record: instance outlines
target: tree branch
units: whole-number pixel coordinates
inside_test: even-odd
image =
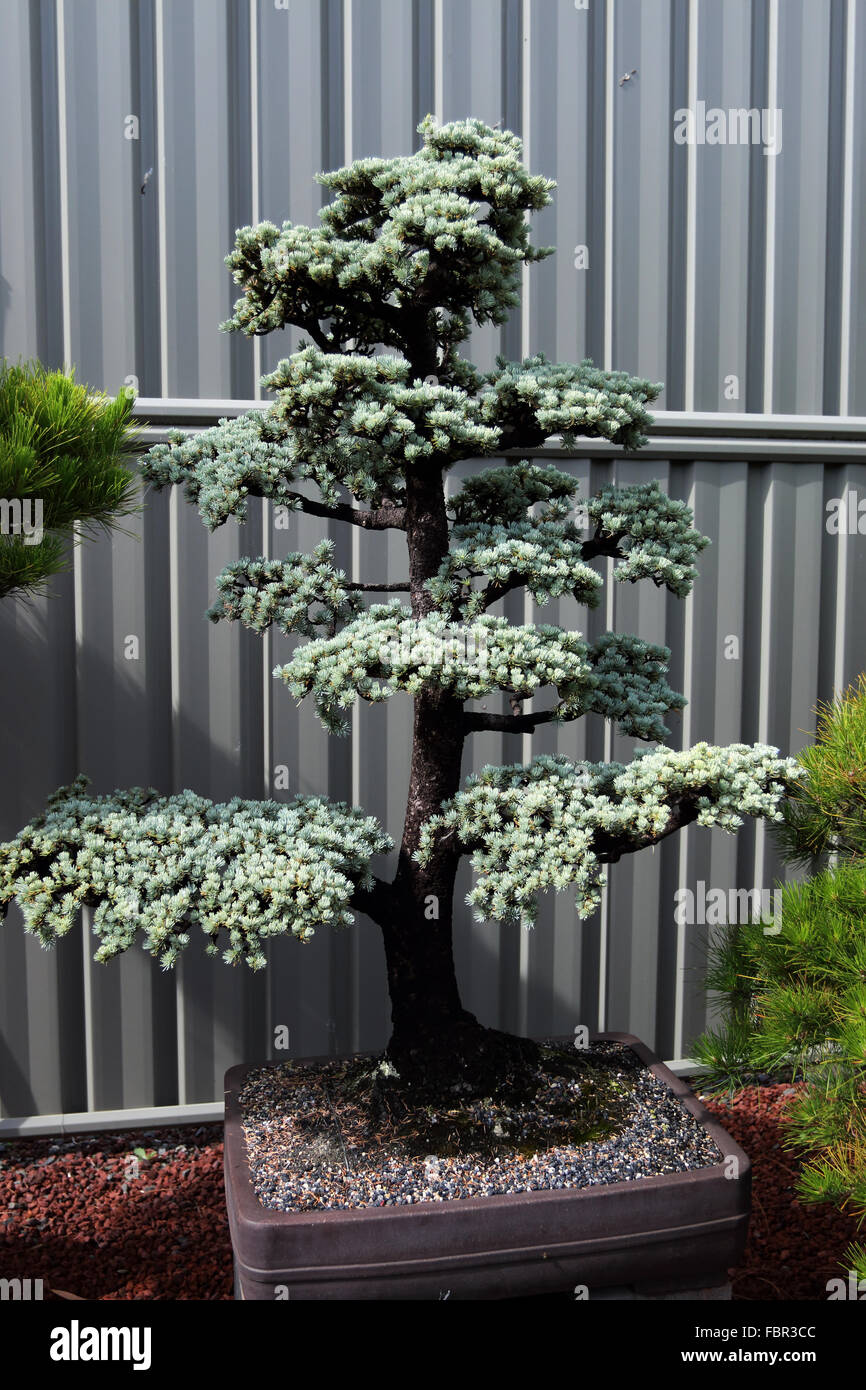
[[[372,889],[365,889],[356,885],[350,900],[350,906],[364,913],[380,925],[386,920],[392,893],[392,885],[375,877]]]
[[[612,536],[602,537],[600,526],[591,539],[582,543],[582,560],[589,560],[599,556],[605,556],[613,558],[624,558],[623,552],[619,549],[618,538]]]
[[[704,788],[694,790],[677,805],[671,808],[671,817],[665,829],[657,833],[650,833],[642,837],[606,835],[601,831],[594,839],[593,850],[600,862],[616,863],[623,854],[635,852],[655,845],[684,827],[696,821],[700,811],[697,801],[703,796],[712,794],[713,788],[708,786]]]
[[[557,718],[558,709],[548,709],[543,711],[526,713],[521,715],[503,715],[478,712],[464,712],[464,730],[466,734],[483,731],[492,731],[510,733],[519,733],[532,732],[537,725],[551,722]]]
[[[400,592],[411,592],[411,586],[407,580],[406,582],[386,583],[373,583],[351,582],[342,585],[344,589],[359,591]]]
[[[533,427],[528,422],[522,426],[517,425],[503,431],[500,437],[498,450],[504,452],[515,449],[540,447],[545,441],[547,436],[543,429],[537,426]]]
[[[312,317],[298,317],[294,322],[295,326],[308,333],[318,347],[325,353],[333,353],[338,351],[341,345],[335,341],[333,337],[329,338],[322,330],[318,320]]]
[[[339,503],[329,507],[323,504],[294,493],[283,494],[286,499],[301,503],[298,509],[308,514],[333,520],[338,520],[367,529],[379,530],[392,528],[397,529],[405,529],[405,508],[392,505],[370,510],[358,509],[344,503]]]
[[[670,807],[671,813],[669,822],[665,829],[655,834],[650,833],[640,837],[629,835],[608,835],[597,829],[592,844],[593,852],[600,863],[616,863],[622,855],[653,847],[686,826],[696,821],[700,811],[697,800],[713,793],[713,788],[708,785],[701,788],[694,789],[677,804]],[[460,858],[471,855],[479,847],[483,847],[487,842],[482,840],[454,844],[453,851]],[[435,845],[440,848],[445,840],[457,840],[457,831],[455,825],[446,829],[440,826],[435,833]],[[497,716],[467,716],[463,718],[487,718],[501,722],[482,726],[488,728],[501,728],[507,719]],[[512,726],[513,730],[519,732],[521,728]],[[524,716],[525,720],[534,716]]]
[[[485,609],[489,608],[507,594],[519,588],[526,588],[528,581],[528,577],[515,577],[505,582],[491,582],[482,591]]]

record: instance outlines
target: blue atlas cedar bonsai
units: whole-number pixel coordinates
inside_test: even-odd
[[[348,925],[360,909],[382,928],[392,1008],[392,1033],[381,1072],[417,1089],[424,1082],[482,1092],[532,1069],[536,1044],[484,1027],[462,1007],[452,954],[452,901],[460,857],[471,854],[476,879],[468,898],[480,920],[531,921],[539,892],[575,885],[581,918],[598,906],[603,865],[659,841],[691,822],[734,830],[744,814],[774,819],[796,764],[765,745],[644,750],[629,765],[576,763],[563,756],[538,756],[527,766],[487,767],[460,787],[464,742],[479,730],[522,733],[596,712],[637,738],[658,741],[668,734],[661,716],[686,702],[665,683],[668,649],[609,632],[593,643],[558,626],[518,626],[487,611],[513,589],[528,589],[538,604],[568,593],[586,607],[598,606],[602,581],[590,561],[613,556],[617,581],[648,580],[687,596],[705,538],[691,528],[691,511],[651,484],[604,489],[587,503],[590,538],[574,524],[576,480],[554,467],[517,461],[475,473],[448,502],[444,477],[457,461],[537,447],[556,432],[567,450],[584,434],[636,450],[661,386],[585,363],[554,365],[540,355],[481,374],[459,351],[473,323],[502,325],[517,302],[521,266],[553,253],[529,244],[526,213],[548,205],[553,182],[525,171],[518,137],[471,119],[438,127],[430,116],[419,126],[423,146],[410,157],[364,159],[319,178],[335,194],[316,227],[264,224],[240,229],[227,263],[244,291],[224,328],[255,336],[295,324],[308,340],[264,380],[276,403],[187,438],[177,431],[142,460],[143,476],[158,488],[181,482],[210,530],[244,514],[250,495],[327,520],[405,536],[409,570],[403,583],[352,583],[334,566],[332,541],[281,559],[241,559],[220,573],[211,620],[236,620],[261,633],[271,624],[307,639],[276,673],[298,699],[311,694],[324,727],[341,734],[354,700],[380,701],[403,689],[415,700],[410,786],[396,872],[390,883],[372,875],[370,859],[393,845],[375,819],[320,797],[216,805],[190,791],[167,797],[143,788],[90,797],[83,776],[53,795],[46,810],[0,850],[0,902],[19,901],[27,928],[47,946],[71,928],[82,903],[93,906],[98,961],[123,952],[141,930],[145,948],[169,968],[197,924],[224,961],[263,968],[265,941],[287,931],[306,942],[320,925]],[[509,696],[511,714],[466,708],[497,691]],[[408,598],[366,605],[371,594],[401,590]],[[527,712],[522,703],[548,690],[549,698]]]

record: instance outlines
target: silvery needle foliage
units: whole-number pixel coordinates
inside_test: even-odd
[[[94,959],[104,962],[128,948],[142,931],[145,948],[169,968],[189,941],[189,926],[199,926],[206,936],[208,954],[218,954],[220,932],[225,929],[230,940],[222,958],[231,965],[243,958],[254,969],[266,965],[262,945],[269,936],[290,931],[303,942],[322,924],[346,925],[354,920],[348,906],[357,884],[369,883],[369,858],[391,845],[375,819],[315,797],[300,796],[290,804],[237,800],[217,805],[188,791],[166,798],[153,789],[136,789],[95,797],[87,794],[87,778],[80,776],[50,797],[46,812],[31,823],[4,852],[3,894],[17,896],[28,928],[47,947],[71,929],[81,904],[94,905],[93,930],[101,942]]]
[[[521,268],[552,253],[530,245],[527,214],[548,204],[553,184],[524,170],[518,138],[471,119],[439,127],[429,116],[419,128],[424,143],[414,156],[363,160],[319,178],[334,196],[315,227],[267,223],[240,229],[227,263],[244,291],[224,329],[257,336],[292,324],[305,334],[301,348],[263,379],[275,403],[187,438],[177,431],[142,460],[143,475],[157,488],[180,484],[210,530],[245,516],[249,497],[374,531],[397,530],[407,538],[408,572],[402,597],[382,603],[336,568],[332,541],[278,559],[244,558],[222,571],[209,617],[263,632],[272,624],[301,640],[290,660],[274,672],[297,700],[309,695],[325,728],[339,735],[357,698],[376,703],[403,691],[416,699],[413,772],[398,870],[391,884],[374,877],[370,860],[393,846],[390,837],[362,811],[315,797],[215,805],[189,791],[166,797],[149,788],[92,797],[82,776],[53,795],[46,810],[0,850],[0,901],[18,900],[28,929],[46,946],[69,930],[82,903],[92,904],[100,961],[127,949],[140,931],[146,948],[169,967],[198,925],[213,953],[226,933],[225,961],[261,968],[266,938],[289,931],[305,942],[321,924],[348,924],[359,907],[379,922],[384,934],[396,1033],[471,1019],[460,1007],[451,957],[451,897],[459,857],[470,854],[476,875],[469,900],[480,917],[531,921],[540,892],[575,887],[581,917],[598,906],[602,864],[649,845],[689,822],[735,830],[746,816],[773,818],[797,764],[765,745],[647,750],[629,765],[576,763],[563,756],[537,756],[526,766],[488,767],[459,786],[460,747],[478,729],[525,732],[594,711],[641,740],[665,739],[664,715],[686,703],[665,681],[669,651],[632,636],[607,633],[594,642],[552,624],[515,625],[486,611],[512,590],[525,588],[540,605],[569,594],[589,609],[599,604],[603,579],[591,562],[609,556],[615,582],[649,580],[681,598],[690,592],[705,537],[692,528],[690,510],[653,483],[605,489],[583,503],[588,532],[577,524],[578,488],[569,473],[518,457],[557,434],[566,450],[587,435],[633,450],[642,446],[659,385],[584,363],[553,364],[540,354],[481,373],[459,351],[474,324],[503,324],[518,301]],[[455,462],[507,454],[515,461],[477,471],[446,504],[443,478]],[[463,704],[506,692],[512,715],[461,710]],[[439,916],[421,913],[428,894],[438,895]]]
[[[766,774],[776,761],[775,750],[762,746],[733,745],[722,749],[701,743],[684,752],[639,750],[631,764],[576,764],[563,757],[542,755],[526,766],[487,767],[467,779],[467,785],[422,829],[421,859],[442,829],[472,849],[477,882],[468,896],[478,921],[535,919],[538,892],[577,885],[579,914],[586,918],[598,907],[604,878],[598,849],[619,843],[627,852],[655,843],[672,825],[672,801],[694,796],[698,824],[734,830],[743,824],[743,815],[774,817],[779,791]]]

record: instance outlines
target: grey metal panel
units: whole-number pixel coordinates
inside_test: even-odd
[[[668,269],[663,252],[667,239],[669,165],[673,144],[669,113],[670,71],[669,0],[617,0],[615,7],[615,73],[607,75],[613,82],[614,157],[613,302],[612,365],[658,381],[665,378],[667,313]]]
[[[163,59],[165,74],[163,152],[165,167],[159,173],[167,227],[168,263],[160,268],[167,281],[167,393],[229,394],[230,350],[228,336],[218,333],[218,324],[230,313],[232,283],[223,262],[235,233],[229,214],[228,115],[231,99],[226,65],[229,5],[208,0],[190,0],[186,3],[164,5]]]
[[[745,406],[746,411],[759,412],[768,409],[764,399],[765,369],[765,333],[767,285],[766,267],[768,234],[767,199],[768,156],[764,156],[761,144],[754,144],[750,146],[748,224],[742,230],[748,241],[748,295],[746,335],[747,371]],[[749,109],[760,111],[768,107],[770,71],[770,22],[771,0],[751,0],[751,84]]]
[[[683,710],[678,746],[688,747],[701,740],[721,744],[742,741],[740,716],[743,688],[743,624],[747,601],[747,538],[748,466],[732,461],[694,469],[685,468],[678,492],[694,509],[696,527],[712,540],[699,559],[699,577],[685,604],[671,598],[670,605],[682,612],[682,629],[666,639],[674,653],[670,683],[685,694],[690,704]],[[724,885],[748,881],[737,877],[737,857],[742,835],[751,835],[749,821],[737,837],[689,827],[664,856],[666,871],[659,905],[661,946],[659,966],[660,1006],[658,1037],[667,1054],[681,1056],[706,1019],[706,1003],[700,987],[701,969],[710,932],[696,922],[678,925],[675,894],[681,886],[697,892],[697,884]],[[660,984],[666,978],[677,982],[674,992]]]
[[[292,1052],[313,1055],[333,1050],[337,1018],[343,1019],[344,1007],[334,1008],[331,996],[337,980],[342,988],[349,973],[348,947],[352,944],[348,934],[318,932],[312,942],[302,948],[294,938],[270,942],[268,949],[269,966],[263,982],[268,995],[268,1043],[273,1042],[273,1029],[281,1024],[289,1029]],[[297,642],[276,631],[268,638],[253,636],[254,642],[269,642],[269,655],[262,675],[262,688],[271,708],[271,732],[268,756],[269,785],[261,794],[278,801],[290,801],[298,794],[321,794],[326,786],[334,799],[348,799],[349,791],[344,772],[350,754],[347,740],[330,740],[307,701],[297,708],[283,682],[273,677],[272,670],[288,660]],[[268,552],[278,558],[295,551],[309,551],[323,535],[322,524],[310,516],[290,516],[288,529],[276,529],[276,515],[272,512]],[[288,788],[276,785],[288,772]],[[350,1046],[350,1038],[340,1038],[340,1045]]]
[[[844,153],[849,106],[846,89],[847,81],[838,80],[838,75],[845,73],[848,48],[846,17],[846,0],[831,0],[828,39],[828,65],[830,74],[826,126],[827,159],[826,164],[826,262],[824,284],[823,410],[827,412],[845,411],[849,408],[841,377],[842,347],[841,316],[843,304],[850,305],[850,278],[847,261],[848,210],[850,197]],[[837,174],[841,164],[842,178]]]
[[[338,77],[329,71],[323,46],[323,6],[315,0],[279,10],[268,4],[257,5],[259,70],[257,98],[258,102],[259,204],[254,221],[270,221],[279,226],[286,221],[315,226],[319,209],[326,200],[327,191],[314,181],[316,173],[335,167],[342,160],[327,147],[327,100],[331,89],[342,90]],[[297,349],[300,332],[292,327],[256,340],[261,352],[261,372],[273,371],[279,361]],[[241,292],[232,282],[232,299]]]
[[[50,365],[60,365],[63,359],[58,108],[57,34],[55,6],[47,0],[40,4],[5,6],[0,16],[0,61],[3,65],[2,95],[7,104],[4,128],[17,134],[4,144],[0,208],[0,352],[11,357],[38,355]]]
[[[0,607],[0,755],[4,771],[0,831],[5,839],[40,810],[51,791],[75,775],[75,642],[71,575],[58,578],[52,597],[28,601],[8,597]],[[84,1075],[84,1020],[81,1004],[81,937],[73,932],[65,958],[41,950],[35,939],[23,935],[18,907],[13,907],[6,931],[0,932],[0,986],[3,1002],[0,1036],[0,1105],[5,1113],[36,1113],[47,1106],[87,1105]]]
[[[823,403],[823,370],[825,267],[830,248],[826,245],[828,138],[828,112],[830,84],[828,7],[815,5],[809,0],[790,0],[779,6],[779,48],[778,105],[782,112],[782,140],[780,153],[774,157],[776,168],[776,204],[775,307],[772,410],[819,411]]]
[[[841,691],[852,678],[850,673],[866,669],[866,622],[864,618],[863,594],[866,590],[866,551],[862,539],[866,529],[866,466],[861,463],[827,470],[825,485],[825,512],[832,502],[847,501],[849,522],[851,515],[850,508],[857,507],[857,532],[848,527],[839,534],[829,535],[824,547],[832,555],[827,568],[828,583],[822,594],[824,619],[822,637],[826,632],[829,649],[826,668],[834,690]],[[835,658],[832,644],[835,639]]]
[[[630,1017],[637,1022],[642,1035],[655,1035],[656,992],[646,990],[646,980],[654,974],[659,914],[654,910],[659,898],[660,851],[627,857],[608,869],[610,923],[608,957],[609,970],[606,1026],[620,1031],[622,1018]],[[664,644],[667,612],[666,591],[647,584],[627,585],[613,582],[613,620],[609,627],[619,633],[632,633],[648,641]],[[615,466],[611,481],[619,485],[646,483],[656,476],[665,492],[670,490],[666,471],[655,464],[629,461]],[[613,731],[610,758],[627,764],[640,742]],[[679,720],[674,712],[665,721],[674,736]]]
[[[66,95],[64,147],[58,152],[65,165],[68,194],[68,303],[75,309],[70,313],[66,351],[68,363],[76,366],[78,378],[116,392],[127,374],[135,371],[135,300],[129,289],[134,280],[133,186],[142,180],[138,165],[141,140],[127,138],[135,129],[129,119],[141,120],[132,109],[130,10],[103,0],[86,0],[80,5],[64,7],[58,60],[63,64]]]
[[[866,240],[858,232],[866,223],[866,161],[863,154],[863,140],[866,129],[866,87],[862,81],[856,81],[849,99],[853,105],[852,120],[854,147],[845,153],[845,168],[852,184],[852,207],[851,222],[852,234],[850,291],[843,280],[842,297],[848,296],[850,323],[850,373],[848,379],[848,409],[854,413],[866,410]],[[866,61],[866,16],[861,5],[856,14],[854,72],[862,75]],[[845,371],[844,359],[840,370]]]
[[[572,0],[558,0],[552,4],[530,6],[531,21],[529,90],[530,100],[529,166],[557,183],[553,203],[532,219],[532,241],[537,245],[558,247],[557,252],[530,271],[530,352],[543,351],[554,361],[580,361],[588,352],[586,341],[588,281],[603,274],[603,243],[591,236],[588,174],[594,128],[590,118],[588,72],[590,48],[589,12],[576,10]],[[577,245],[587,248],[587,269],[575,268]]]
[[[260,796],[263,759],[260,722],[246,709],[247,692],[261,692],[261,649],[253,647],[254,636],[227,623],[211,624],[203,617],[215,598],[215,576],[229,563],[245,554],[261,554],[261,527],[253,511],[243,525],[232,520],[209,536],[195,510],[176,496],[171,501],[177,508],[177,559],[178,591],[173,596],[180,639],[175,656],[178,666],[175,676],[178,703],[174,731],[174,789],[188,788],[219,801],[235,795]],[[183,1027],[186,1045],[181,1060],[181,1101],[192,1103],[205,1099],[226,1067],[225,1038],[246,1029],[246,1010],[253,1006],[241,971],[213,972],[213,962],[204,955],[203,943],[197,943],[195,951],[186,954],[183,965]],[[254,983],[256,991],[265,992],[259,976]]]
[[[77,768],[91,778],[95,793],[109,792],[118,787],[147,784],[166,769],[153,760],[154,742],[150,735],[161,687],[158,676],[151,686],[151,666],[158,667],[160,640],[153,624],[147,625],[148,597],[143,515],[124,523],[129,535],[118,532],[105,545],[82,544],[76,557],[82,619],[77,629]],[[175,1028],[171,986],[152,960],[141,951],[131,952],[112,970],[91,961],[95,941],[83,966],[88,975],[92,1015],[92,1104],[101,1109],[129,1101],[134,1094],[144,1104],[155,1092],[164,1025]],[[100,1046],[101,1037],[113,1037],[113,1047]],[[148,638],[158,646],[152,653]]]
[[[33,212],[40,172],[37,155],[39,111],[33,109],[33,101],[39,97],[32,89],[30,58],[33,35],[33,11],[17,6],[7,10],[2,19],[0,51],[0,121],[4,130],[17,132],[16,138],[9,140],[3,176],[3,196],[0,200],[0,354],[17,354],[22,343],[35,343],[37,336],[36,303],[23,289],[35,281],[37,252],[33,230]]]
[[[218,334],[236,291],[222,263],[238,225],[254,218],[312,220],[324,196],[312,174],[368,152],[407,153],[418,145],[414,126],[429,108],[444,120],[474,115],[525,133],[530,167],[557,179],[556,205],[533,220],[534,239],[558,246],[557,258],[530,271],[528,346],[562,358],[604,355],[606,295],[613,295],[612,363],[667,382],[668,405],[735,411],[738,398],[723,393],[724,377],[740,377],[740,408],[765,409],[765,367],[773,371],[773,408],[800,412],[863,407],[863,255],[855,232],[863,213],[863,91],[856,79],[866,56],[866,23],[851,1],[737,0],[710,6],[679,0],[602,0],[581,11],[569,0],[436,0],[311,0],[285,8],[260,0],[144,0],[134,7],[103,0],[9,0],[3,9],[4,98],[21,137],[0,151],[3,198],[0,237],[0,350],[60,363],[66,354],[93,383],[111,389],[133,374],[145,393],[247,395],[257,375],[297,345],[294,329],[257,345]],[[773,88],[782,113],[782,152],[773,159],[758,145],[679,147],[673,140],[673,112],[689,100],[762,110]],[[525,340],[518,310],[507,328],[475,330],[470,350],[485,368],[499,349],[516,356]],[[612,170],[606,170],[608,98],[613,113]],[[577,244],[588,246],[589,270],[572,265]],[[612,224],[606,227],[607,174],[614,188]],[[696,91],[689,91],[691,42],[696,43]],[[138,139],[123,137],[128,116],[139,118]],[[682,394],[693,357],[693,400]],[[693,303],[686,294],[687,265],[693,266]],[[765,345],[765,306],[774,320]]]
[[[132,10],[131,26],[130,107],[139,117],[139,142],[130,149],[133,214],[134,272],[131,296],[129,283],[123,292],[131,298],[136,317],[135,359],[128,372],[138,380],[138,389],[141,395],[159,394],[162,388],[160,213],[163,202],[163,182],[159,175],[160,157],[158,150],[161,94],[157,83],[157,29],[154,0],[141,0]]]
[[[741,411],[745,403],[747,333],[748,242],[742,231],[748,224],[750,147],[737,144],[699,147],[695,151],[695,249],[694,408],[711,411]],[[750,0],[734,0],[723,5],[701,6],[698,10],[698,97],[723,110],[751,107]]]

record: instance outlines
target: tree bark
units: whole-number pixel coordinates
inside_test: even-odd
[[[456,840],[438,839],[429,861],[423,867],[414,858],[423,824],[459,791],[465,731],[463,701],[432,685],[415,697],[413,740],[407,807],[396,875],[389,896],[389,908],[380,921],[385,946],[393,1030],[387,1053],[404,1081],[433,1086],[460,1084],[487,1090],[510,1074],[512,1061],[518,1064],[537,1054],[533,1044],[483,1027],[462,1005],[454,966],[452,936],[455,879],[462,851]],[[420,619],[436,607],[424,583],[437,572],[449,545],[442,472],[438,470],[410,475],[407,481],[406,521],[413,617]]]
[[[406,813],[389,918],[383,925],[394,1031],[388,1053],[400,1053],[464,1018],[454,966],[452,943],[453,896],[460,851],[438,846],[429,862],[423,867],[414,860],[424,822],[439,811],[443,802],[459,791],[464,737],[462,702],[433,687],[421,691],[415,698],[412,754]],[[407,477],[406,521],[412,614],[420,619],[436,607],[424,583],[436,573],[448,548],[448,528],[442,472],[426,469]]]
[[[423,867],[412,858],[418,847],[422,825],[459,789],[462,754],[462,705],[442,692],[425,691],[416,696],[409,794],[397,872],[393,883],[389,919],[382,923],[385,945],[394,1032],[389,1051],[402,1051],[424,1038],[427,1046],[435,1034],[468,1017],[462,1008],[454,965],[452,943],[453,897],[460,850],[439,845]]]

